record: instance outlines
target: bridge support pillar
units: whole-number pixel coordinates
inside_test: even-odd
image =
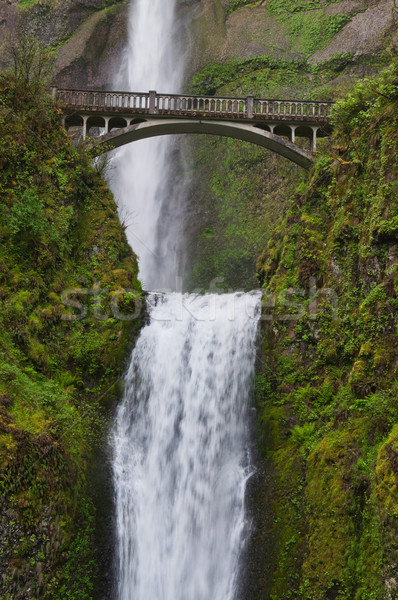
[[[155,114],[155,109],[156,95],[156,91],[150,90],[149,93],[149,114]]]
[[[87,122],[89,117],[87,115],[83,115],[82,117],[83,121],[83,125],[82,136],[83,140],[85,140],[87,136]]]
[[[313,136],[311,144],[311,152],[315,152],[317,148],[317,132],[319,128],[320,127],[314,126],[312,127],[313,135]]]
[[[254,100],[254,96],[250,95],[248,96],[247,97],[247,118],[252,119],[253,117]]]
[[[297,127],[298,126],[292,125],[290,125],[291,133],[291,142],[294,143],[295,143],[295,131]]]
[[[111,117],[107,116],[102,117],[104,118],[105,124],[105,134],[109,133],[109,121]]]

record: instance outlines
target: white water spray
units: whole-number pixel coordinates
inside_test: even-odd
[[[254,366],[255,340],[261,301],[259,292],[248,294],[234,294],[198,296],[175,294],[149,297],[150,323],[143,329],[132,356],[127,378],[124,398],[118,410],[113,436],[115,455],[113,467],[116,492],[118,561],[118,600],[233,600],[236,589],[238,565],[245,524],[244,507],[245,484],[250,473],[247,427],[248,398]]]
[[[246,482],[250,474],[247,415],[251,379],[253,375],[255,339],[261,301],[259,293],[194,296],[174,293],[149,296],[150,323],[142,330],[132,355],[123,400],[118,409],[112,434],[116,532],[117,600],[235,600],[240,557],[245,535],[244,501]],[[112,185],[123,219],[126,211],[132,215],[127,231],[129,241],[139,257],[141,275],[146,289],[175,289],[177,253],[183,250],[178,229],[182,220],[182,207],[179,202],[181,186],[170,182],[172,140],[164,137],[134,143],[118,152]],[[182,78],[181,53],[175,42],[175,0],[133,0],[130,16],[129,42],[124,62],[116,83],[121,90],[178,92]]]
[[[127,224],[127,237],[139,258],[140,273],[145,289],[174,289],[177,274],[177,246],[180,226],[177,219],[169,219],[167,226],[162,227],[161,219],[166,201],[173,207],[173,196],[169,179],[169,169],[173,138],[162,137],[136,142],[118,151],[111,183],[118,204],[121,217]],[[116,78],[115,86],[122,90],[142,92],[153,90],[160,92],[176,93],[180,91],[183,73],[182,50],[179,46],[176,19],[176,0],[133,0],[130,8],[128,44],[121,69]]]

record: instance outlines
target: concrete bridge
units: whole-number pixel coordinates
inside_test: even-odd
[[[317,137],[328,135],[331,129],[330,116],[331,102],[258,99],[251,96],[243,98],[166,94],[159,94],[154,91],[147,93],[138,93],[58,89],[53,87],[53,97],[62,107],[64,128],[81,127],[83,141],[88,138],[88,147],[95,148],[97,155],[112,149],[142,139],[166,134],[191,133],[210,134],[235,138],[250,142],[271,150],[308,169],[313,161],[313,153],[316,149]],[[310,150],[304,149],[297,144],[297,138],[309,138]],[[90,130],[102,128],[104,133],[96,137],[90,137]]]

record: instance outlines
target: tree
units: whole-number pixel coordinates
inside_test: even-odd
[[[7,72],[1,76],[10,90],[10,98],[14,109],[21,109],[32,100],[36,102],[41,99],[45,100],[50,84],[52,57],[51,53],[34,35],[27,32],[20,26],[8,44],[7,52],[10,66]]]

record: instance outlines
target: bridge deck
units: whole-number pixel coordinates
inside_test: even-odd
[[[58,89],[53,87],[53,97],[61,103],[66,114],[76,112],[88,114],[146,116],[173,117],[236,120],[247,122],[255,122],[267,120],[291,122],[304,122],[310,124],[329,124],[332,102],[325,102],[294,100],[264,99],[249,96],[245,98],[210,96],[203,96],[183,94],[159,94],[154,91],[147,93],[110,92],[105,91]]]

